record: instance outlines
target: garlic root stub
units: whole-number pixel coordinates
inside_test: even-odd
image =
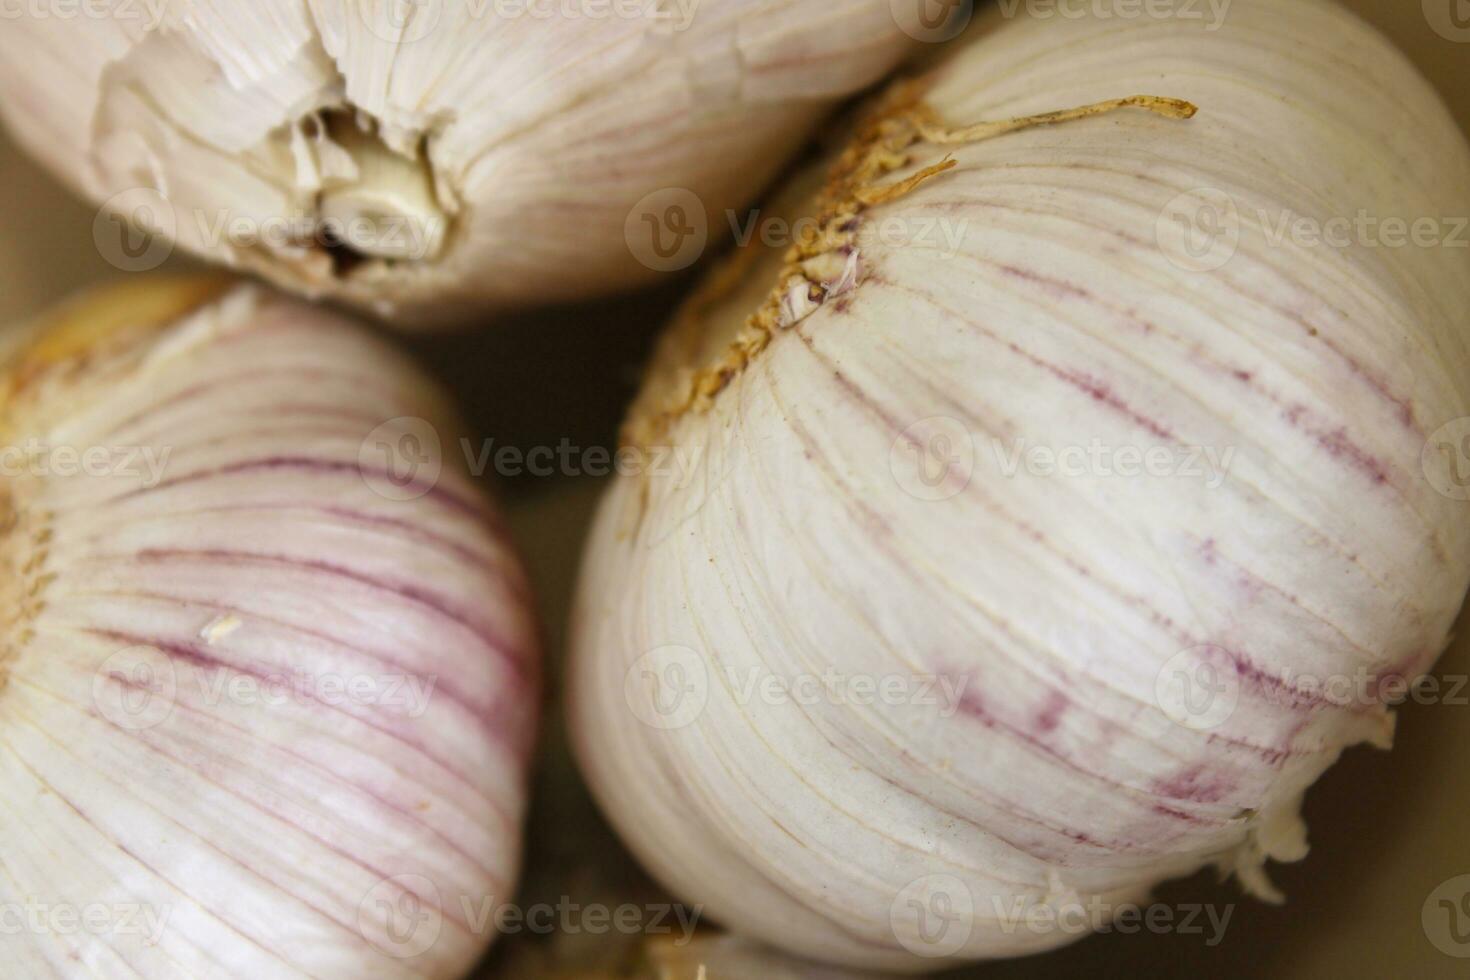
[[[724,924],[821,961],[919,970],[1046,949],[1077,938],[1162,880],[1217,863],[1259,897],[1276,898],[1263,866],[1306,854],[1301,796],[1349,744],[1390,741],[1394,690],[1428,670],[1444,646],[1470,577],[1466,492],[1451,476],[1470,426],[1470,253],[1449,240],[1470,202],[1470,152],[1430,88],[1385,41],[1340,8],[1306,0],[1235,0],[1219,29],[1182,15],[1133,20],[990,18],[916,86],[897,89],[803,213],[820,222],[822,247],[734,260],[668,334],[627,430],[630,441],[697,464],[691,476],[622,476],[597,516],[577,605],[569,695],[578,757],[604,808],[643,862],[680,896]],[[1142,94],[1189,100],[1199,113],[1165,102],[980,139],[964,127]],[[1394,248],[1388,223],[1335,241],[1359,214],[1443,231]]]
[[[450,416],[439,394],[400,355],[335,316],[254,288],[196,280],[137,280],[81,297],[39,323],[5,334],[1,559],[4,626],[0,665],[0,899],[9,916],[0,943],[6,975],[191,977],[460,977],[471,968],[493,935],[465,912],[510,895],[518,870],[527,763],[538,707],[538,638],[519,561],[468,476],[437,463],[430,443]]]
[[[915,0],[683,0],[673,3],[590,0],[485,0],[480,3],[322,0],[209,5],[169,1],[137,8],[108,7],[105,16],[62,17],[43,5],[8,21],[0,39],[0,111],[22,144],[77,190],[113,213],[199,254],[315,297],[334,297],[407,322],[449,320],[481,310],[565,300],[633,286],[667,270],[641,222],[678,218],[680,228],[707,217],[702,234],[713,245],[726,217],[766,183],[830,103],[880,79],[913,44],[904,12]],[[130,271],[161,261],[167,250],[119,246],[105,216],[98,234],[105,257]]]

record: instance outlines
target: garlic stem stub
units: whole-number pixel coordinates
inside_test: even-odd
[[[313,977],[451,978],[466,975],[494,936],[464,911],[512,893],[518,872],[526,772],[538,710],[538,636],[524,575],[493,509],[433,445],[451,418],[441,394],[395,351],[336,316],[248,285],[136,277],[78,298],[40,321],[4,334],[3,475],[0,492],[3,635],[0,659],[0,888],[7,916],[0,956],[12,976]]]
[[[787,251],[745,249],[696,296],[665,337],[626,428],[626,440],[699,457],[698,476],[678,485],[650,474],[617,478],[603,503],[588,546],[573,627],[568,709],[578,759],[607,815],[648,868],[682,899],[729,928],[819,961],[917,972],[1050,949],[1083,937],[1163,881],[1215,864],[1257,897],[1280,900],[1265,865],[1306,855],[1303,794],[1349,745],[1390,744],[1395,696],[1435,663],[1470,582],[1469,496],[1450,469],[1470,427],[1470,255],[1448,237],[1470,208],[1470,149],[1428,85],[1386,41],[1341,8],[1312,0],[1235,0],[1218,30],[1187,17],[1040,19],[992,13],[923,77],[889,92],[826,173],[800,177],[774,210],[813,231]]]
[[[164,1],[154,4],[106,4],[88,16],[63,16],[47,2],[27,4],[0,32],[0,114],[26,149],[105,212],[186,250],[313,297],[340,299],[402,323],[447,321],[490,310],[595,296],[650,281],[661,274],[630,249],[625,225],[643,201],[666,190],[695,195],[714,215],[742,206],[771,179],[831,104],[881,79],[923,34],[899,13],[928,0],[496,0],[460,4],[437,0],[267,0],[241,5]],[[162,263],[166,248],[140,255],[99,242],[105,257],[129,271]]]
[[[396,154],[359,126],[348,122],[334,127],[333,138],[354,163],[353,177],[323,191],[318,207],[323,227],[333,229],[339,245],[365,257],[405,260],[434,260],[443,248],[448,218],[437,201],[430,177],[418,160]],[[405,224],[418,230],[413,236],[395,234],[395,228]]]

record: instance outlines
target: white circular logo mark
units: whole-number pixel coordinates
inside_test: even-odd
[[[645,196],[631,210],[625,221],[625,241],[631,253],[644,266],[657,272],[673,272],[689,268],[701,257],[708,242],[708,216],[702,201],[692,191],[682,188],[665,188]]]
[[[401,501],[416,499],[430,492],[437,483],[442,471],[442,450],[438,433],[430,423],[419,417],[403,416],[381,423],[361,443],[358,456],[359,473],[370,490],[387,499]]]
[[[399,45],[412,43],[427,37],[441,22],[443,11],[443,0],[379,0],[356,4],[360,16],[369,32],[380,40]]]
[[[1174,197],[1168,202],[1156,220],[1155,234],[1158,245],[1172,264],[1189,272],[1209,272],[1221,268],[1233,258],[1239,246],[1241,230],[1238,208],[1233,199],[1225,192],[1211,188],[1199,188]]]
[[[137,645],[113,653],[93,675],[93,700],[99,712],[114,725],[127,731],[143,731],[160,725],[171,716],[177,700],[177,678],[173,662],[166,654],[149,646]]]
[[[405,959],[418,956],[429,950],[438,940],[443,924],[439,892],[431,880],[421,875],[405,874],[384,879],[371,889],[358,906],[358,923],[360,934],[373,946],[391,957]]]
[[[1240,697],[1240,681],[1232,659],[1226,651],[1211,645],[1201,645],[1181,651],[1170,658],[1163,666],[1156,678],[1155,692],[1157,703],[1166,716],[1176,724],[1197,731],[1208,731],[1219,727],[1233,715]]]
[[[1421,454],[1421,466],[1427,480],[1438,493],[1451,499],[1462,501],[1470,500],[1470,417],[1461,417],[1440,427],[1427,439]]]
[[[901,30],[910,37],[920,42],[941,43],[951,40],[963,32],[973,18],[974,10],[974,0],[890,0],[890,10],[895,21]]]
[[[624,692],[626,701],[633,713],[644,724],[657,730],[671,730],[685,727],[697,719],[707,704],[709,693],[708,673],[703,659],[692,649],[677,645],[667,645],[651,651],[634,662],[625,673]]]
[[[1427,938],[1442,953],[1455,958],[1470,958],[1470,874],[1457,876],[1444,882],[1429,895],[1421,909],[1421,923]]]
[[[1424,16],[1432,29],[1443,38],[1458,43],[1470,43],[1470,0],[1422,0]]]
[[[919,957],[934,958],[953,956],[964,948],[974,928],[974,896],[964,882],[953,876],[936,874],[917,879],[903,888],[890,906],[890,924],[893,934],[905,949]]]
[[[103,202],[93,221],[92,233],[95,246],[105,261],[123,272],[142,272],[156,269],[172,254],[177,227],[177,220],[173,207],[162,194],[151,188],[138,187],[122,191]]]
[[[912,424],[900,434],[890,448],[890,470],[900,488],[915,498],[926,501],[942,501],[956,496],[968,486],[973,475],[975,460],[974,443],[968,428],[959,420],[944,416],[933,416]]]

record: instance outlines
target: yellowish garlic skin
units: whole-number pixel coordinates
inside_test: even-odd
[[[451,432],[443,398],[403,357],[337,316],[227,281],[133,279],[76,300],[39,322],[7,333],[4,362],[0,684],[0,889],[9,919],[0,934],[0,960],[13,976],[316,977],[462,977],[494,938],[473,910],[511,894],[517,876],[528,757],[537,713],[538,646],[524,575],[495,515],[466,475],[447,465],[415,476],[378,451],[397,433]]]
[[[878,187],[892,187],[951,156],[956,165],[895,196],[839,185],[823,228],[837,251],[811,256],[798,276],[771,254],[713,283],[666,340],[627,431],[631,440],[699,457],[696,478],[620,477],[604,502],[589,546],[577,608],[569,692],[577,755],[606,812],[649,869],[721,924],[823,962],[919,971],[1044,950],[1078,939],[1162,881],[1216,863],[1261,898],[1277,898],[1263,865],[1306,854],[1301,796],[1349,745],[1390,743],[1394,695],[1436,661],[1470,581],[1470,505],[1451,468],[1470,424],[1470,251],[1452,246],[1455,218],[1470,209],[1470,151],[1430,88],[1384,40],[1339,7],[1310,0],[1236,0],[1219,26],[1182,16],[1133,20],[989,18],[915,90],[896,95],[871,150],[886,153]],[[1187,122],[1132,108],[973,142],[891,141],[921,123],[931,133],[1141,94],[1187,99],[1199,112]],[[1443,233],[1393,247],[1387,227],[1314,242],[1295,221],[1330,230],[1363,213],[1380,221],[1428,219]]]
[[[212,5],[167,1],[111,9],[108,16],[58,17],[44,7],[8,21],[0,42],[0,112],[23,144],[73,187],[105,208],[100,247],[129,271],[162,261],[169,243],[312,296],[342,299],[404,323],[445,320],[494,309],[584,297],[628,287],[669,271],[640,222],[665,220],[667,207],[679,207],[680,225],[702,219],[701,239],[713,247],[727,225],[725,210],[740,207],[769,180],[830,104],[880,79],[915,44],[888,0],[680,0],[670,3],[587,0],[486,0],[480,3],[321,0]],[[119,245],[110,217],[156,231],[162,244],[153,249]]]

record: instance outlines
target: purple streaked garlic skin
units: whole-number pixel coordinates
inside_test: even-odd
[[[79,194],[182,248],[310,296],[339,299],[403,324],[465,319],[482,312],[608,293],[655,279],[660,271],[629,247],[641,204],[660,192],[690,195],[705,208],[711,237],[771,179],[833,103],[881,79],[915,45],[889,0],[595,0],[439,2],[311,0],[209,5],[166,0],[95,16],[59,17],[42,2],[7,20],[0,41],[0,113],[20,142]],[[120,254],[115,261],[134,272],[140,259]]]
[[[468,972],[494,936],[469,914],[490,897],[504,902],[517,881],[528,760],[538,711],[539,639],[525,577],[496,514],[467,476],[423,453],[418,475],[392,449],[403,433],[450,432],[443,397],[398,354],[339,317],[247,285],[136,280],[80,298],[45,320],[5,335],[3,441],[27,452],[7,455],[0,500],[5,623],[0,671],[0,903],[27,916],[22,928],[0,930],[0,958],[10,976],[456,978]],[[67,930],[65,917],[86,914],[96,928]]]
[[[1340,8],[1313,0],[1235,0],[1220,26],[1180,17],[989,20],[917,84],[893,93],[813,204],[810,189],[787,198],[787,218],[818,216],[828,251],[768,255],[711,284],[669,333],[629,421],[627,440],[699,457],[699,476],[682,484],[649,475],[619,477],[604,501],[586,553],[568,680],[572,733],[584,773],[623,839],[672,891],[730,929],[824,962],[917,971],[1046,950],[1078,939],[1162,881],[1216,864],[1258,897],[1277,899],[1264,865],[1306,855],[1302,795],[1349,745],[1391,741],[1390,690],[1427,672],[1445,646],[1470,580],[1470,494],[1443,473],[1470,430],[1470,251],[1449,243],[1307,240],[1295,219],[1331,229],[1341,216],[1440,220],[1446,237],[1470,207],[1470,149],[1428,84],[1379,36]],[[1006,120],[1143,94],[1188,101],[1199,110],[1192,120],[1130,109],[978,139],[955,134],[983,120]],[[1102,461],[1091,447],[1164,456],[1161,472]]]

